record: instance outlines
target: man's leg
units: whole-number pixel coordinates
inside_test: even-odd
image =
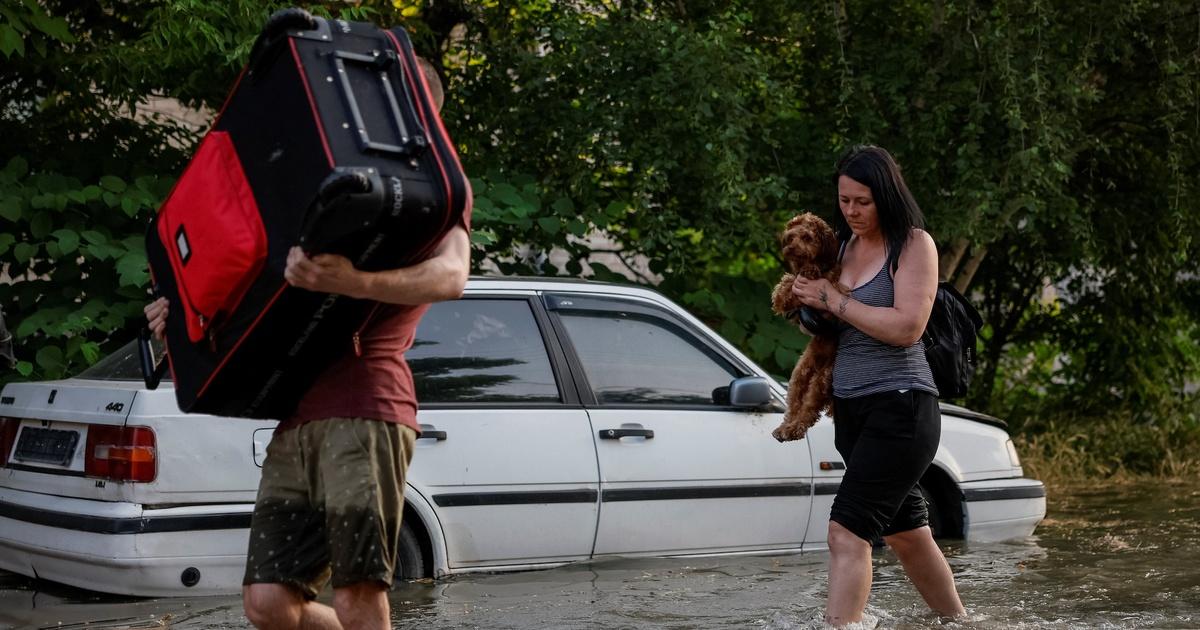
[[[323,512],[309,500],[312,474],[305,468],[301,450],[301,437],[306,428],[300,427],[274,436],[268,448],[252,519],[247,552],[247,566],[243,584],[243,602],[247,617],[257,628],[340,628],[333,608],[311,601],[327,582],[330,573]]]
[[[930,608],[943,616],[956,617],[964,615],[965,611],[960,600],[951,570],[940,549],[933,539],[930,528],[926,526],[886,536],[883,539],[899,558],[906,573]]]
[[[334,630],[342,628],[338,617],[333,608],[307,599],[296,589],[283,584],[264,583],[248,584],[243,587],[243,600],[245,613],[253,625],[260,630],[279,629],[293,629]]]
[[[367,581],[353,584],[334,589],[334,610],[336,610],[337,619],[346,630],[385,630],[390,628],[388,592],[387,586],[379,582]]]

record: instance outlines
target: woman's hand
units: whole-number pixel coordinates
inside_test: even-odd
[[[801,302],[808,306],[830,312],[834,311],[844,296],[828,279],[820,278],[812,280],[797,276],[793,283],[792,292]]]

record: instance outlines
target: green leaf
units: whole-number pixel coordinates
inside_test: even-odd
[[[80,351],[89,365],[96,363],[100,357],[100,347],[98,343],[92,342],[84,342],[80,347]]]
[[[17,261],[21,263],[26,263],[37,253],[38,249],[36,246],[28,243],[18,243],[14,249],[14,255]]]
[[[94,185],[90,185],[83,188],[81,192],[84,198],[89,201],[96,200],[100,198],[103,190],[98,186]]]
[[[567,228],[570,233],[576,236],[582,237],[586,234],[588,227],[587,223],[577,219],[567,221]]]
[[[19,374],[23,377],[28,377],[32,374],[33,370],[33,364],[27,361],[18,361],[15,368]]]
[[[10,26],[6,24],[0,24],[0,52],[6,57],[10,58],[15,51],[19,56],[24,56],[25,52],[24,40],[18,32]]]
[[[29,225],[30,233],[35,239],[42,240],[49,234],[53,225],[52,219],[49,213],[43,212],[39,212],[34,216]]]
[[[126,196],[121,199],[120,205],[126,215],[132,217],[136,215],[139,209],[139,205],[133,198]]]
[[[499,184],[494,187],[489,196],[494,199],[510,206],[523,206],[525,202],[517,190],[513,186],[506,184]]]
[[[559,219],[552,217],[544,217],[537,219],[537,222],[542,229],[549,234],[556,235],[562,227],[562,223]]]
[[[36,363],[45,371],[50,372],[61,372],[66,366],[63,357],[62,349],[57,346],[43,346],[37,353],[35,359]]]
[[[59,229],[52,233],[58,241],[58,246],[63,254],[70,254],[78,249],[79,241],[79,234],[73,230],[65,229]]]
[[[100,178],[100,186],[105,189],[115,193],[120,193],[125,191],[127,187],[126,183],[121,178],[111,175],[105,175]]]
[[[147,260],[144,254],[137,252],[130,252],[123,256],[117,261],[116,268],[118,272],[121,284],[125,286],[143,286],[149,281]]]
[[[625,214],[629,205],[622,201],[613,201],[605,208],[604,213],[610,221],[615,221],[621,218]]]
[[[35,13],[29,17],[29,21],[39,30],[53,38],[61,42],[68,43],[72,43],[76,41],[69,29],[68,25],[63,19],[42,14],[40,15]]]
[[[88,230],[80,233],[81,235],[87,242],[92,244],[103,245],[107,244],[109,239],[102,233],[92,230]]]
[[[770,356],[777,345],[767,336],[757,334],[748,339],[748,345],[754,354],[758,356]]]
[[[573,201],[567,197],[560,197],[554,201],[551,207],[557,213],[561,215],[574,215],[575,210]]]
[[[777,347],[774,352],[774,359],[777,364],[782,367],[788,367],[796,362],[798,358],[798,354],[794,351],[788,348],[782,347]]]
[[[20,220],[22,215],[22,204],[20,199],[10,197],[6,198],[0,198],[0,216],[14,223]]]
[[[16,241],[16,237],[9,233],[0,233],[0,255],[5,254]]]
[[[18,156],[10,159],[5,168],[5,172],[16,178],[24,177],[28,172],[29,165],[25,158]]]

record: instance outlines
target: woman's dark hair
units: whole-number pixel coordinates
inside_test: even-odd
[[[897,268],[900,254],[913,228],[924,228],[923,214],[903,179],[900,168],[890,154],[882,148],[870,145],[855,145],[845,152],[837,162],[834,184],[844,175],[870,188],[877,211],[879,224],[887,244],[888,255],[893,271]],[[847,241],[853,233],[839,208],[834,214],[834,225],[840,240]]]

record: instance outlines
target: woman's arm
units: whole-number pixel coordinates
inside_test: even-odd
[[[828,311],[870,336],[886,344],[898,346],[909,346],[920,339],[925,329],[936,293],[938,277],[937,252],[932,238],[922,230],[914,230],[898,261],[899,265],[894,277],[894,303],[892,307],[876,307],[868,306],[839,291],[834,285],[825,279],[809,280],[797,278],[793,290],[798,298],[807,305]]]

